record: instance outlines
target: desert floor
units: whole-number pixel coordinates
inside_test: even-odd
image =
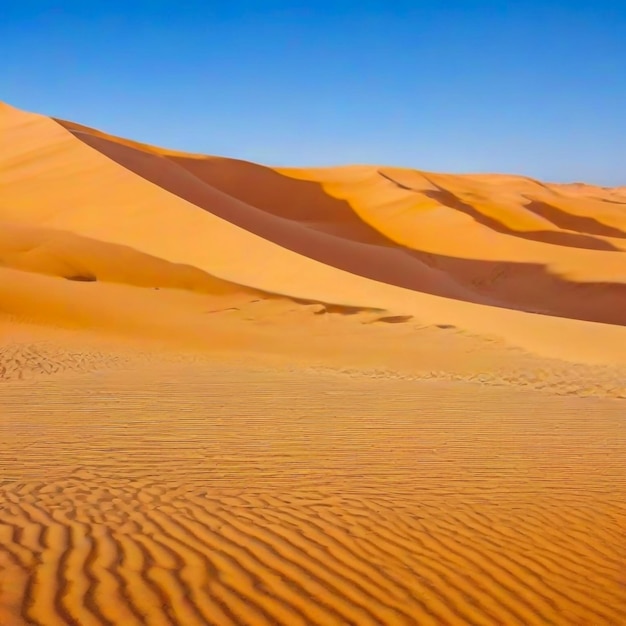
[[[0,352],[2,411],[0,421],[0,623],[53,625],[86,624],[626,624],[626,432],[624,400],[610,396],[610,372],[537,359],[512,350],[507,367],[485,364],[490,344],[473,353],[477,342],[448,329],[426,328],[413,332],[425,345],[447,346],[449,371],[340,367],[333,358],[307,366],[284,358],[262,359],[169,350],[157,344],[136,345],[76,332],[49,329],[14,321]],[[594,370],[605,387],[584,389]],[[396,325],[385,325],[377,334],[396,334]],[[325,339],[336,320],[318,321],[326,330]],[[453,362],[464,355],[463,368],[455,373]],[[338,319],[338,332],[345,333],[345,320]]]

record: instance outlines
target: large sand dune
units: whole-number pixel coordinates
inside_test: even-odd
[[[138,624],[501,624],[626,625],[626,408],[626,188],[552,184],[509,175],[448,175],[382,166],[295,169],[164,150],[0,104],[0,625]]]
[[[626,194],[621,190],[544,184],[522,178],[498,176],[449,176],[365,166],[317,170],[273,169],[241,161],[176,153],[119,139],[76,125],[3,107],[0,121],[3,140],[0,150],[1,220],[5,227],[0,258],[7,267],[65,277],[81,276],[136,285],[223,292],[229,285],[242,285],[241,292],[259,291],[307,301],[387,310],[431,323],[446,323],[480,333],[496,333],[516,345],[551,356],[575,357],[579,360],[626,360],[619,343],[626,340],[626,261]],[[555,322],[555,315],[572,321]],[[579,320],[599,322],[581,326]],[[519,311],[542,314],[520,316]]]

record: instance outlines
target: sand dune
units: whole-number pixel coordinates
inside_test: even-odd
[[[353,167],[324,170],[277,170],[231,160],[183,155],[115,138],[89,129],[4,107],[2,111],[2,201],[0,219],[7,225],[64,232],[131,249],[166,262],[190,267],[189,271],[269,293],[310,301],[389,310],[398,315],[414,315],[425,323],[449,323],[475,333],[495,332],[513,344],[551,356],[598,361],[626,360],[618,346],[626,339],[623,328],[608,329],[604,326],[555,323],[552,315],[624,325],[624,256],[619,247],[625,241],[613,236],[584,234],[616,250],[589,249],[528,240],[493,230],[465,213],[415,191],[427,178],[453,189],[466,184],[466,194],[482,194],[474,209],[483,215],[494,212],[494,201],[500,203],[499,223],[523,232],[507,215],[532,215],[520,205],[526,195],[548,195],[551,203],[578,202],[570,212],[576,217],[587,201],[591,220],[616,234],[623,220],[623,205],[607,196],[622,198],[623,194],[600,189],[578,191],[513,177],[446,177],[386,168]],[[544,314],[544,320],[516,313],[519,309]],[[177,281],[170,271],[161,273],[165,285]],[[150,271],[138,263],[133,266],[140,275]],[[127,282],[145,284],[145,278],[126,278]],[[546,222],[553,232],[568,233]]]
[[[490,188],[470,193],[477,185],[464,183],[459,196],[449,190],[459,183],[454,178],[419,174],[428,188],[410,187],[383,170],[363,169],[357,179],[355,195],[353,178],[334,180],[326,192],[326,176],[337,179],[337,172],[322,172],[315,181],[290,178],[269,168],[223,159],[202,159],[160,155],[130,147],[118,141],[80,131],[74,135],[112,159],[180,197],[258,235],[308,257],[361,276],[418,291],[480,303],[535,309],[541,307],[550,314],[622,324],[626,319],[617,304],[626,302],[626,275],[623,252],[626,248],[626,232],[593,218],[566,212],[550,197],[552,204],[523,195],[505,204]],[[472,258],[454,258],[450,253],[435,257],[406,239],[413,231],[437,241],[448,237],[448,228],[424,228],[415,211],[416,196],[418,205],[424,199],[434,201],[437,207],[455,211],[458,216],[470,216],[476,224],[487,228],[487,235],[502,234],[518,237],[513,242],[505,241],[509,254],[491,262],[482,258],[478,247]],[[365,210],[358,212],[360,198],[366,193],[368,203],[375,202],[375,212],[389,203],[394,187],[399,188],[414,210],[404,214],[411,224],[397,225],[404,234],[402,247],[385,234],[391,219],[383,226]],[[578,270],[576,285],[557,273],[550,273],[547,265],[556,261],[573,264],[568,273]],[[602,209],[601,217],[624,223],[623,211]],[[545,252],[544,246],[525,247],[518,239],[529,239],[554,245]],[[609,257],[587,254],[574,254],[578,249],[617,253]],[[476,207],[463,200],[464,193],[482,201]],[[587,211],[595,213],[597,202],[591,199]],[[344,185],[348,188],[337,199],[332,196]],[[393,194],[393,204],[397,206],[398,196]]]
[[[554,184],[504,174],[450,175],[382,166],[295,169],[167,150],[0,105],[0,625],[131,624],[572,624],[625,625],[626,438],[623,421],[626,392],[626,188]]]

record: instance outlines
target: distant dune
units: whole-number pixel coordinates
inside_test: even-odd
[[[451,175],[382,166],[287,168],[165,150],[0,104],[0,626],[182,625],[537,625],[626,625],[625,569],[626,487],[626,186],[612,189],[583,184],[549,184],[519,176],[492,174]]]

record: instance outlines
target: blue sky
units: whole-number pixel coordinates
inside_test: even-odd
[[[71,1],[3,0],[0,6],[0,99],[20,108],[69,119],[116,134],[177,149],[242,158],[274,165],[326,165],[348,163],[373,163],[452,172],[512,172],[555,181],[584,181],[607,185],[626,185],[626,1],[532,0],[509,1],[465,0],[319,0],[315,2],[259,1],[89,0]]]

